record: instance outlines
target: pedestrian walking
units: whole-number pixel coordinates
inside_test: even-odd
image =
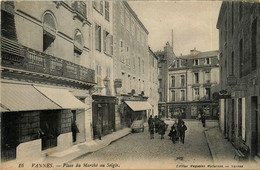
[[[178,141],[181,136],[181,127],[183,120],[181,119],[179,119],[177,125],[177,134],[178,132],[177,137],[178,135],[177,139]]]
[[[149,125],[150,139],[154,139],[154,123],[153,122]]]
[[[203,125],[204,128],[206,125],[206,119],[205,114],[202,114],[201,120]]]
[[[152,117],[152,116],[151,114],[148,120],[149,132],[150,130],[150,126],[153,124],[155,124],[153,123],[154,121]],[[153,125],[153,126],[154,126],[155,125]]]
[[[187,129],[187,128],[184,121],[183,120],[180,128],[180,135],[182,143],[184,144],[185,136],[185,132]]]
[[[175,143],[177,131],[174,125],[174,123],[172,126],[169,134],[170,138],[171,139],[173,143]]]
[[[158,132],[160,136],[161,134],[161,139],[164,139],[164,137],[167,126],[164,122],[165,121],[160,120],[159,125],[159,131]]]
[[[160,121],[157,116],[157,114],[154,119],[155,133],[158,133]]]

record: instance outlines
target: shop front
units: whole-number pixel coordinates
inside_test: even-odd
[[[111,133],[116,130],[115,127],[115,108],[116,98],[112,96],[105,96],[93,95],[92,97],[94,101],[92,104],[93,112],[92,116],[93,128],[93,138],[96,139],[99,137],[99,133],[101,133],[101,136],[104,136]]]
[[[68,91],[64,89],[56,89],[25,84],[1,83],[1,93],[2,97],[1,104],[1,130],[1,149],[2,161],[8,161],[14,159],[24,160],[22,159],[33,160],[40,159],[43,154],[42,153],[51,148],[58,150],[66,149],[71,146],[72,142],[71,126],[72,114],[72,110],[84,109],[85,105],[77,99]],[[65,97],[68,100],[64,100]]]

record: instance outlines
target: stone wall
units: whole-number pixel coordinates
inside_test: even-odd
[[[18,142],[21,143],[30,141],[38,139],[40,137],[38,133],[38,131],[40,127],[40,111],[33,111],[31,112],[22,112],[17,114],[17,120]]]

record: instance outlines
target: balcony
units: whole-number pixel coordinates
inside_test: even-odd
[[[83,22],[86,21],[87,16],[86,5],[84,2],[80,1],[75,1],[74,3],[73,1],[72,7],[73,7],[75,11],[74,12],[74,17],[73,17],[74,19],[77,18],[81,21]]]
[[[46,74],[49,75],[62,77],[81,81],[87,83],[95,83],[95,71],[91,69],[84,67],[62,59],[37,51],[21,45],[16,42],[10,40],[3,37],[1,37],[1,65],[4,67],[17,69],[27,71]]]

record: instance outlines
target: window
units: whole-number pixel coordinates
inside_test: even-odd
[[[102,70],[101,66],[97,64],[96,67],[96,71],[97,77],[96,75],[97,79],[97,85],[100,86],[101,86],[102,81],[101,80],[101,74]]]
[[[232,17],[231,15],[232,19],[232,29],[231,27],[232,31],[232,35],[233,35],[234,29],[234,2],[230,2],[232,3],[232,15],[231,13]]]
[[[208,101],[210,98],[210,88],[205,88],[206,96],[205,96]]]
[[[75,62],[76,64],[80,64],[80,55],[82,54],[83,50],[83,43],[82,36],[80,31],[76,30],[74,37],[74,50]]]
[[[179,68],[180,66],[180,60],[177,59],[176,62],[176,67]]]
[[[243,76],[242,72],[243,73],[244,60],[243,57],[243,39],[241,39],[239,43],[239,74],[241,78]]]
[[[210,58],[205,58],[205,64],[209,65],[210,63]]]
[[[194,100],[199,100],[199,88],[194,88]]]
[[[112,35],[108,33],[108,32],[104,30],[103,33],[103,51],[108,54],[111,55],[113,55],[113,39]]]
[[[125,26],[128,31],[130,31],[130,18],[128,13],[126,13],[125,18]]]
[[[101,26],[97,25],[95,27],[95,49],[101,52]]]
[[[56,38],[56,24],[54,18],[50,13],[46,13],[44,16],[43,23],[43,52],[50,55],[54,55],[54,42]]]
[[[205,74],[205,82],[208,83],[210,82],[210,71],[206,71]]]
[[[145,71],[144,66],[145,68],[144,64],[144,60],[142,60],[142,72],[144,75],[144,69]]]
[[[138,58],[138,67],[140,73],[141,71],[141,60],[139,56]]]
[[[123,62],[124,62],[124,44],[122,40],[120,42],[120,61]]]
[[[234,51],[232,51],[231,58],[231,75],[234,75]]]
[[[171,91],[172,95],[172,101],[175,101],[175,91]]]
[[[257,66],[257,19],[254,19],[253,23],[252,24],[252,28],[250,29],[252,29],[251,33],[252,31],[251,44],[252,55],[251,60],[252,70],[256,70]]]
[[[175,87],[175,76],[172,76],[171,79],[171,87]]]
[[[121,24],[125,25],[124,24],[124,8],[122,4],[121,3],[120,10],[120,18]]]
[[[194,60],[194,65],[197,65],[195,66],[199,65],[199,60],[197,59]]]
[[[194,83],[199,83],[199,73],[194,73]]]
[[[239,2],[239,20],[241,20],[243,15],[243,2]]]
[[[109,2],[107,1],[105,1],[105,18],[108,22],[110,18],[109,15]]]
[[[181,75],[181,87],[184,87],[185,85],[185,76],[183,75]]]
[[[181,90],[181,101],[185,101],[185,91],[183,90]]]
[[[135,23],[133,19],[132,20],[131,27],[131,32],[133,36],[135,33]]]
[[[242,137],[242,99],[238,99],[238,136],[241,137]]]
[[[103,14],[103,1],[93,1],[93,6],[96,10],[102,14]]]

